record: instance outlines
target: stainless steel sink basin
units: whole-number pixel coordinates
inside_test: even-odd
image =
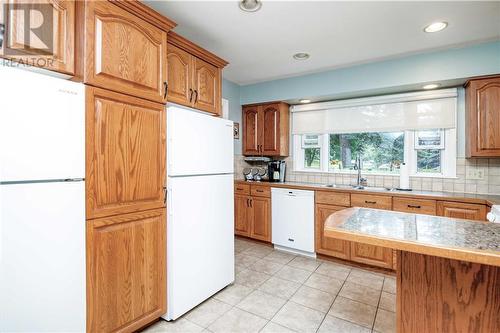
[[[363,190],[372,191],[397,191],[397,189],[395,188],[381,187],[372,187],[366,186],[368,187],[354,185],[350,185],[330,184],[324,184],[326,185],[322,185],[322,187],[330,188],[347,189]]]

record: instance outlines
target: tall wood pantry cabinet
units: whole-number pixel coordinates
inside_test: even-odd
[[[221,103],[222,95],[222,68],[227,65],[227,62],[187,40],[174,32],[168,33],[167,61],[168,71],[168,101],[172,102],[208,112],[218,116],[222,115],[222,107]]]
[[[243,155],[248,155],[253,156],[257,155],[283,157],[288,156],[289,152],[289,105],[283,102],[272,102],[272,103],[244,105],[242,109],[243,148]]]
[[[161,316],[166,310],[166,214],[165,210],[166,154],[166,113],[167,66],[165,57],[168,31],[176,25],[138,1],[86,1],[85,6],[85,37],[84,82],[86,86],[86,153],[87,323],[87,332],[133,332]]]
[[[469,80],[466,85],[466,157],[481,157],[485,158],[492,157],[500,157],[500,76],[480,78]]]

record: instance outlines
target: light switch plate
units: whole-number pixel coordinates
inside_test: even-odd
[[[483,168],[470,168],[472,169],[467,169],[467,173],[466,178],[472,180],[484,180],[485,176],[485,169]]]

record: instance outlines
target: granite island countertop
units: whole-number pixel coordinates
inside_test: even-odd
[[[339,211],[329,216],[325,223],[324,236],[373,245],[422,254],[495,266],[500,266],[500,224],[465,220],[425,215],[405,213],[374,209],[353,207]]]
[[[234,183],[245,184],[265,185],[275,187],[299,189],[343,192],[360,193],[383,195],[391,196],[440,200],[461,202],[483,204],[490,206],[500,204],[500,195],[475,194],[471,193],[448,192],[440,191],[421,191],[415,190],[411,191],[395,190],[388,190],[383,187],[367,187],[361,190],[353,188],[348,185],[336,185],[336,187],[328,187],[324,184],[316,183],[294,182],[285,182],[281,183],[277,182],[259,181],[247,181],[240,179],[236,179]]]

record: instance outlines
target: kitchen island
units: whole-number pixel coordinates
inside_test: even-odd
[[[349,208],[337,212],[329,216],[325,223],[324,236],[344,240],[391,248],[397,251],[397,328],[399,333],[428,332],[500,332],[500,225],[490,223],[364,208]]]

